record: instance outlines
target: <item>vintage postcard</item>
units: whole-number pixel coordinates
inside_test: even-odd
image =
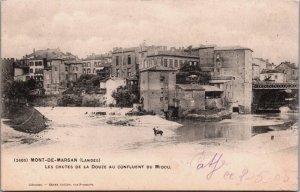
[[[125,0],[1,0],[1,190],[7,191],[18,190],[52,191],[69,190],[77,191],[98,190],[229,190],[288,190],[293,191],[298,189],[298,44],[299,2],[295,0],[187,0]]]

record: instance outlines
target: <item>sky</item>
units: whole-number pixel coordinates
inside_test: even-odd
[[[186,47],[190,45],[196,46],[200,44],[215,44],[219,46],[225,46],[238,45],[250,48],[254,51],[253,56],[268,59],[276,64],[282,61],[289,61],[298,63],[298,20],[299,2],[295,0],[154,0],[112,0],[108,1],[102,0],[2,0],[1,9],[1,57],[21,58],[23,55],[32,53],[33,49],[59,48],[64,52],[70,52],[83,58],[93,53],[105,53],[116,47],[129,47],[138,46],[144,41],[149,45],[160,45],[180,47]]]

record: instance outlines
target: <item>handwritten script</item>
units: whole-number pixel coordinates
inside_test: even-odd
[[[236,172],[231,171],[227,165],[231,164],[229,163],[224,159],[223,154],[224,153],[217,153],[213,154],[211,158],[208,158],[208,160],[204,160],[205,155],[202,154],[204,153],[200,153],[193,157],[193,158],[191,162],[196,161],[196,165],[192,166],[196,166],[196,170],[201,171],[206,171],[205,174],[207,171],[206,178],[208,180],[210,180],[213,176],[213,175],[218,173],[222,176],[224,180],[231,181],[236,181],[240,182],[247,181],[252,181],[256,183],[264,183],[278,181],[284,182],[284,183],[289,181],[289,176],[282,174],[271,173],[268,171],[260,171],[256,172],[254,171],[250,172],[248,168],[243,168],[239,171],[234,171]]]

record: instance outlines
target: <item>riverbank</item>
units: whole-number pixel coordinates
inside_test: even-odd
[[[27,133],[38,133],[46,129],[47,125],[46,126],[47,119],[46,117],[33,107],[24,105],[12,104],[10,106],[6,108],[5,115],[6,121],[2,122],[14,129],[14,130]]]
[[[19,132],[7,127],[10,136],[17,136],[1,146],[7,163],[4,169],[9,181],[16,179],[21,180],[20,185],[24,186],[29,185],[22,178],[27,173],[35,173],[30,175],[34,180],[38,180],[42,183],[60,183],[56,176],[58,172],[62,178],[69,178],[73,175],[84,174],[87,183],[94,183],[96,187],[101,188],[98,184],[100,179],[105,182],[116,181],[115,177],[118,175],[118,181],[126,182],[137,181],[135,186],[140,190],[145,184],[138,181],[149,181],[150,189],[158,189],[163,186],[170,190],[180,186],[185,188],[202,189],[206,186],[206,190],[212,189],[217,181],[224,188],[232,191],[232,186],[238,186],[240,190],[249,189],[266,189],[266,184],[273,189],[280,188],[285,189],[295,189],[297,180],[297,153],[298,141],[297,130],[279,128],[265,133],[253,134],[257,126],[268,126],[272,125],[289,126],[288,121],[294,121],[295,115],[291,114],[281,115],[247,115],[233,114],[232,119],[227,119],[220,122],[209,122],[201,123],[194,121],[195,125],[189,126],[183,122],[177,124],[157,116],[140,116],[132,117],[124,115],[132,109],[128,108],[69,107],[36,107],[38,111],[51,120],[49,128],[37,134],[31,134]],[[13,162],[14,158],[32,158],[30,157],[43,158],[101,158],[101,165],[116,165],[116,169],[90,170],[86,169],[58,170],[45,169],[42,163],[33,163],[26,165]],[[154,169],[136,170],[125,171],[117,169],[117,165],[134,165],[132,164],[152,165]],[[220,159],[219,163],[226,162],[224,166],[213,173],[211,179],[206,179],[214,167],[206,164],[212,162],[215,155]],[[108,119],[123,120],[130,120],[131,125],[123,126],[107,124]],[[153,126],[157,126],[164,132],[163,136],[153,134]],[[170,166],[172,169],[164,170],[155,168],[155,165]],[[92,115],[94,112],[106,112],[107,115]],[[240,179],[246,169],[248,175]],[[79,179],[71,182],[85,182]],[[198,165],[208,165],[200,169]],[[62,165],[57,162],[50,164],[57,165]],[[296,129],[297,125],[290,125]],[[42,172],[44,177],[39,177]],[[116,185],[111,185],[113,190]],[[233,175],[231,180],[229,174]],[[264,127],[257,127],[258,130]]]
[[[225,119],[231,119],[231,117],[232,113],[228,111],[223,110],[218,112],[212,111],[202,111],[202,112],[186,114],[183,118],[187,119],[194,120],[202,122],[212,122],[221,121]]]

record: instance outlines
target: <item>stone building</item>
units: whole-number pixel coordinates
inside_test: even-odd
[[[239,112],[251,113],[252,93],[252,50],[248,48],[237,46],[233,47],[216,47],[214,52],[215,64],[215,68],[214,72],[216,76],[231,77],[233,82],[232,83],[233,90],[232,91],[232,101],[231,99],[232,108],[238,108]]]
[[[83,62],[78,60],[73,60],[75,61],[65,61],[64,64],[65,64],[66,78],[68,87],[78,80],[78,79],[83,73]]]
[[[98,71],[103,69],[103,67],[105,67],[110,66],[112,61],[112,57],[111,53],[106,53],[108,54],[93,54],[86,57],[88,58],[83,59],[83,74],[92,74],[96,75]]]
[[[117,48],[113,48],[112,57],[112,72],[111,72],[113,77],[117,77],[126,78],[128,77],[137,75],[138,73],[139,66],[138,65],[138,55],[139,47],[123,48],[115,47]]]
[[[190,46],[184,51],[199,57],[199,66],[202,70],[207,72],[211,71],[212,75],[211,80],[227,80],[223,82],[228,85],[227,79],[232,81],[232,93],[225,93],[233,96],[229,101],[228,100],[231,109],[235,108],[235,110],[244,112],[249,113],[251,112],[252,92],[252,50],[248,48],[239,46],[223,47],[219,47],[215,45],[202,45],[194,48]],[[220,81],[217,83],[220,84]]]
[[[163,51],[159,51],[152,53],[148,54],[146,61],[142,67],[140,68],[143,69],[155,66],[160,66],[168,68],[177,70],[186,65],[190,63],[197,63],[198,65],[199,57],[188,54],[184,52],[180,49],[181,50],[175,50],[170,49],[172,50]]]
[[[298,67],[293,63],[287,62],[283,62],[274,68],[277,70],[281,70],[286,74],[286,78],[287,82],[298,82]]]
[[[271,69],[269,70],[263,70],[260,75],[260,81],[265,81],[277,83],[285,83],[287,81],[287,77],[283,70],[279,69]]]
[[[146,60],[148,55],[157,53],[159,51],[167,51],[167,46],[156,46],[154,45],[148,46],[145,44],[141,44],[139,48],[138,55],[138,62],[139,70],[147,68],[146,65]]]
[[[141,70],[140,73],[140,97],[143,104],[143,108],[147,111],[152,111],[158,114],[162,114],[169,111],[170,109],[175,107],[175,91],[176,75],[176,71],[177,70],[161,66],[154,66],[149,68]]]

